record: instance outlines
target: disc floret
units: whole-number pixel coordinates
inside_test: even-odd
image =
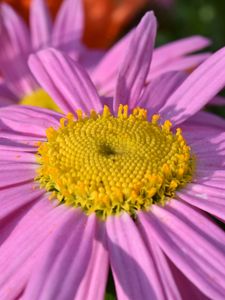
[[[76,207],[80,207],[88,214],[95,213],[103,219],[110,215],[115,215],[125,211],[134,217],[138,210],[149,210],[152,204],[158,204],[162,205],[175,194],[176,190],[191,181],[193,170],[193,160],[190,149],[182,135],[181,129],[177,129],[174,134],[171,129],[172,125],[167,119],[161,126],[159,122],[159,115],[153,115],[151,122],[147,121],[147,110],[140,108],[136,108],[130,114],[127,106],[120,105],[117,116],[112,115],[109,109],[106,105],[101,114],[91,111],[88,116],[78,110],[76,116],[69,114],[60,121],[59,129],[48,128],[46,132],[47,141],[40,144],[37,155],[37,159],[40,165],[36,179],[42,187],[51,193],[51,197],[57,198],[59,202]]]

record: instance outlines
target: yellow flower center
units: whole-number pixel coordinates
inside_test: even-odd
[[[152,204],[163,204],[170,198],[174,196],[176,190],[180,187],[191,181],[193,170],[193,160],[190,149],[183,137],[180,128],[174,134],[171,130],[171,124],[168,120],[162,125],[158,124],[159,115],[153,115],[151,122],[147,121],[146,110],[139,108],[134,109],[132,113],[128,114],[128,107],[120,105],[117,116],[113,116],[105,105],[102,115],[92,111],[89,116],[84,116],[81,111],[77,111],[77,119],[71,114],[61,120],[60,127],[56,130],[52,128],[47,129],[47,141],[39,144],[37,159],[40,165],[36,179],[41,185],[62,203],[76,207],[80,207],[88,214],[95,213],[104,219],[109,215],[114,215],[124,211],[134,216],[137,210],[148,210]]]
[[[59,108],[49,95],[42,89],[38,89],[31,94],[26,96],[20,101],[20,105],[25,105],[34,106],[38,107],[45,108],[58,112],[61,112],[60,108]]]

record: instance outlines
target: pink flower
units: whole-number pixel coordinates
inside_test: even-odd
[[[112,95],[116,81],[118,71],[132,37],[132,32],[126,36],[111,49],[107,53],[104,57],[101,51],[87,49],[82,43],[81,39],[83,34],[83,13],[82,6],[79,0],[74,4],[73,0],[65,0],[54,23],[52,22],[44,0],[33,0],[30,13],[30,33],[27,26],[21,18],[15,13],[11,7],[6,4],[1,4],[1,14],[0,18],[1,26],[0,41],[1,41],[0,64],[0,71],[5,80],[0,85],[0,106],[9,105],[13,103],[33,103],[37,102],[37,106],[42,106],[39,93],[34,94],[41,88],[31,73],[28,67],[27,61],[30,54],[49,46],[56,48],[66,53],[81,64],[87,68],[101,95]],[[183,39],[158,48],[154,51],[151,71],[146,78],[147,82],[161,74],[169,71],[178,70],[186,70],[195,67],[208,57],[210,53],[198,54],[189,54],[205,47],[209,45],[209,40],[200,36],[195,36]],[[97,68],[95,68],[99,61],[102,58]],[[32,99],[26,97],[33,96]],[[47,105],[43,107],[50,108]],[[151,53],[146,54],[148,57]]]
[[[0,38],[1,43],[0,64],[0,70],[1,74],[5,80],[0,86],[1,106],[8,100],[8,104],[16,100],[17,102],[21,100],[26,96],[31,94],[35,91],[40,88],[37,82],[30,72],[27,62],[29,55],[39,50],[50,46],[61,50],[89,68],[93,67],[102,56],[104,52],[100,51],[89,50],[82,44],[82,38],[84,27],[82,1],[78,0],[77,1],[69,0],[64,1],[53,24],[45,1],[41,0],[33,0],[30,9],[30,29],[25,23],[21,17],[8,5],[4,3],[0,6],[1,11],[0,18],[1,27]],[[6,98],[4,93],[1,93],[1,89],[9,91]]]
[[[180,75],[176,73],[167,74],[149,84],[145,85],[151,58],[147,53],[152,51],[156,27],[155,19],[152,13],[147,13],[135,32],[132,41],[133,47],[128,49],[119,73],[111,108],[114,118],[103,105],[103,101],[85,70],[70,58],[54,49],[43,50],[30,58],[30,66],[37,79],[65,114],[69,113],[66,120],[60,120],[63,115],[49,110],[20,106],[9,106],[0,110],[1,133],[0,148],[1,229],[0,240],[0,299],[15,299],[21,297],[25,299],[103,299],[109,267],[112,271],[118,299],[223,299],[225,294],[225,239],[223,231],[211,220],[210,214],[225,222],[224,187],[224,121],[207,113],[197,112],[225,86],[225,47],[209,58],[180,84]],[[176,158],[180,164],[171,174],[170,167],[163,165],[162,171],[167,181],[162,183],[164,190],[160,189],[157,175],[149,183],[160,192],[157,196],[165,205],[158,204],[156,199],[144,193],[155,193],[151,189],[142,194],[138,187],[145,179],[138,176],[148,165],[138,168],[149,154],[153,155],[149,164],[154,169],[159,163],[158,159],[173,164]],[[115,191],[118,201],[121,191],[115,187],[125,187],[130,192],[129,177],[136,182],[128,202],[122,202],[123,209],[116,213],[108,213],[104,220],[98,217],[95,208],[111,201],[115,207],[114,197],[107,202],[108,191],[100,186],[107,178],[100,176],[104,171],[110,181],[109,191]],[[81,197],[86,193],[85,178],[78,187],[71,178],[87,175],[100,183],[87,200]],[[141,207],[145,206],[144,200],[154,199],[149,208],[133,210],[132,201]],[[145,110],[137,109],[132,113],[126,111],[127,105],[130,110],[140,105],[148,110],[148,123],[145,119]],[[169,118],[174,126],[170,131],[171,122],[167,121],[162,125],[158,124],[156,111],[160,113],[162,122]],[[128,125],[117,132],[113,122]],[[190,148],[195,158],[195,171],[191,167]],[[46,188],[37,189],[33,179],[39,174],[37,181]],[[138,126],[152,130],[152,139],[145,130],[137,130]],[[179,179],[187,182],[174,192]],[[76,198],[70,198],[71,191],[77,191]],[[52,191],[58,199],[48,199]],[[70,172],[76,165],[80,165],[74,174]],[[70,112],[77,115],[78,120],[74,121]],[[179,129],[174,133],[177,126],[183,129],[183,138]],[[58,163],[62,166],[62,173],[58,173]],[[110,157],[111,168],[105,168]],[[124,177],[124,182],[120,183],[118,175]],[[82,209],[72,207],[79,202]],[[174,199],[168,200],[168,190]],[[82,124],[89,124],[85,131]],[[87,215],[83,212],[83,208],[91,214]],[[98,167],[92,174],[93,165]],[[68,182],[68,189],[62,190]],[[146,152],[145,144],[150,145]],[[75,125],[81,126],[73,131]],[[119,159],[120,165],[114,165]],[[93,208],[89,203],[96,203]],[[132,135],[133,129],[137,136]],[[166,138],[161,140],[161,134]],[[93,128],[97,124],[104,124]],[[80,108],[86,116],[82,115]]]

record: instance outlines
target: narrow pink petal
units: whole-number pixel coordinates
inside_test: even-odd
[[[127,213],[116,217],[109,217],[106,221],[106,227],[108,238],[109,257],[110,257],[111,266],[116,287],[116,291],[118,299],[141,299],[145,300],[152,299],[166,299],[162,288],[163,288],[157,273],[156,267],[154,266],[154,262],[143,241],[134,222]]]
[[[169,260],[168,261],[170,268],[176,281],[177,286],[179,289],[182,296],[182,300],[188,300],[192,299],[199,300],[209,300],[209,298],[202,293],[187,277],[185,277],[183,273]]]
[[[151,65],[152,70],[159,67],[161,65],[169,62],[174,59],[199,50],[206,47],[210,44],[210,40],[204,37],[200,36],[193,36],[175,41],[159,47],[155,49],[152,60],[152,67]]]
[[[43,195],[45,191],[41,190],[37,187],[35,188],[34,181],[32,180],[24,183],[21,183],[15,186],[11,186],[8,188],[2,189],[0,193],[0,204],[1,202],[0,220],[1,220],[14,212],[25,205],[39,198]]]
[[[182,201],[177,201],[173,200],[164,208],[174,214],[184,222],[189,228],[194,230],[199,236],[207,236],[207,240],[213,245],[214,245],[223,252],[225,251],[225,236],[223,231],[213,222],[209,219],[207,215],[194,208],[186,203]]]
[[[67,0],[63,2],[62,1],[62,5],[59,10],[56,19],[54,23],[53,32],[53,44],[63,50],[72,55],[73,55],[76,50],[76,43],[81,41],[83,34],[84,21],[83,10],[83,4],[81,0]]]
[[[28,67],[27,63],[27,59],[30,52],[30,43],[29,39],[28,28],[20,17],[15,13],[11,7],[6,4],[1,4],[1,14],[0,18],[1,28],[1,47],[0,58],[1,72],[7,82],[8,86],[13,93],[20,99],[25,95],[31,93],[33,89],[37,88],[37,84],[32,75]],[[15,65],[17,66],[15,69]]]
[[[175,281],[174,279],[166,258],[162,251],[154,240],[150,233],[145,231],[145,229],[139,221],[138,223],[138,227],[139,227],[142,234],[143,238],[147,245],[150,252],[154,259],[155,265],[160,276],[163,287],[164,292],[166,296],[166,299],[182,299],[179,291]]]
[[[0,150],[0,161],[9,162],[14,163],[12,162],[21,163],[36,163],[36,159],[34,154],[32,153],[22,152],[18,151],[14,151]]]
[[[2,132],[10,133],[21,133],[21,138],[22,135],[35,138],[46,137],[46,129],[50,127],[58,128],[59,124],[59,120],[64,116],[61,114],[53,113],[49,110],[46,110],[34,107],[16,106],[9,106],[11,107],[2,108],[0,111],[0,119]],[[0,136],[4,136],[0,134]]]
[[[92,109],[99,111],[103,108],[94,86],[85,70],[74,61],[65,55],[54,49],[46,49],[30,57],[29,65],[30,65],[32,71],[37,78],[37,79],[43,87],[54,100],[57,104],[64,112],[64,113],[73,112],[77,109],[81,109],[87,113]]]
[[[3,107],[15,104],[15,103],[12,99],[4,97],[3,95],[3,98],[0,94],[0,108]]]
[[[181,126],[186,125],[188,129],[188,126],[196,125],[201,126],[207,126],[217,128],[223,130],[225,129],[225,122],[224,118],[218,116],[209,112],[201,111],[200,111],[190,118],[185,122]],[[225,100],[224,103],[225,105]]]
[[[19,268],[11,275],[3,286],[1,286],[0,291],[0,295],[1,299],[13,300],[16,299],[23,299],[19,297],[23,294],[23,293],[29,280],[32,270],[35,270],[35,261],[37,260],[40,249],[39,251],[39,247],[38,249],[33,251],[35,252],[31,255],[29,257],[23,264],[20,268]]]
[[[211,53],[206,53],[202,54],[199,54],[191,55],[184,57],[179,57],[162,65],[157,68],[154,69],[149,72],[147,79],[147,81],[149,81],[154,78],[155,78],[160,75],[170,71],[191,71],[198,66],[204,61],[208,58],[210,57]]]
[[[215,97],[210,101],[209,105],[220,106],[224,106],[225,104],[225,98],[221,96],[217,96]]]
[[[4,206],[5,212],[4,214],[4,211],[1,215],[0,222],[0,246],[8,239],[11,234],[15,229],[17,225],[32,208],[39,200],[41,198],[32,199],[34,200],[28,201],[31,199],[27,199],[29,200],[22,203],[22,201],[17,201],[19,202],[18,207],[16,202],[15,201],[16,198],[14,194],[14,202],[12,201],[8,201],[10,202],[9,206],[11,206],[8,210]],[[1,190],[1,192],[3,191],[5,190]]]
[[[55,205],[45,198],[40,198],[40,201],[36,203],[24,217],[20,221],[12,232],[2,245],[0,249],[0,270],[2,275],[0,278],[0,290],[3,294],[4,290],[3,287],[7,285],[7,281],[18,271],[29,258],[46,239],[50,239],[54,234],[54,233],[60,225],[69,214],[69,210],[62,206],[54,207]]]
[[[76,294],[83,276],[86,276],[86,270],[91,256],[94,239],[96,220],[95,215],[86,217],[84,215],[77,218],[72,215],[58,230],[52,240],[51,239],[44,250],[38,263],[36,272],[34,272],[29,283],[24,296],[24,299],[68,299],[72,299],[76,298]]]
[[[132,107],[139,97],[142,90],[144,86],[145,81],[151,62],[152,54],[153,52],[156,33],[156,20],[153,12],[148,12],[143,18],[138,26],[134,32],[130,45],[130,47],[127,53],[119,72],[115,94],[114,101],[114,106],[115,112],[120,104],[128,104]]]
[[[203,126],[195,125],[193,122],[193,125],[189,123],[191,122],[186,121],[180,125],[179,126],[182,130],[183,135],[188,144],[192,148],[192,144],[196,142],[203,141],[205,145],[206,144],[205,142],[206,136],[206,132],[209,137],[214,135],[214,136],[222,133],[222,130],[217,127],[210,126]],[[193,154],[195,151],[193,148]]]
[[[87,270],[80,283],[78,289],[76,293],[76,299],[94,300],[96,299],[101,300],[105,299],[105,289],[107,281],[108,275],[109,263],[108,258],[108,254],[105,243],[105,230],[104,223],[97,221],[96,236],[94,241],[92,253],[91,257],[89,261]]]
[[[41,241],[40,237],[30,235],[26,242],[28,245],[22,246],[29,249],[30,253],[26,256],[24,256],[27,249],[20,249],[22,255],[16,260],[13,256],[11,259],[10,273],[6,271],[7,278],[4,278],[3,283],[0,290],[0,295],[1,299],[5,299],[7,294],[8,299],[15,299],[11,298],[16,292],[19,293],[25,289],[25,287],[30,280],[32,273],[37,269],[37,263],[42,255],[46,242],[52,239],[60,226],[64,222],[72,215],[67,212],[66,215],[62,213],[58,217],[58,221],[56,225],[56,221],[57,215],[54,220],[50,216],[50,222],[55,223],[55,227],[53,227],[49,224],[44,220],[46,226],[43,230],[42,239]],[[35,245],[37,246],[30,249],[30,244],[34,243],[33,242],[34,239],[36,244],[39,239],[39,243]],[[12,272],[12,268],[15,268],[16,263],[16,271]],[[21,247],[19,242],[15,247]],[[15,255],[17,251],[14,248]],[[36,224],[37,228],[38,226],[37,222]],[[22,220],[20,223],[24,222]],[[49,216],[49,214],[46,215]],[[27,216],[24,217],[27,218]]]
[[[206,136],[200,138],[202,139],[196,139],[196,134],[198,134],[198,132],[194,133],[194,131],[187,139],[192,150],[199,158],[209,155],[210,153],[214,153],[215,157],[222,157],[225,153],[225,142],[224,144],[225,133],[220,130],[217,134],[213,133],[214,134],[208,134],[206,138]],[[192,141],[191,137],[193,136],[195,137]]]
[[[30,20],[31,36],[32,44],[33,48],[37,48],[45,46],[50,42],[52,23],[51,17],[45,0],[33,0],[31,5],[30,8]]]
[[[117,42],[113,47],[108,50],[102,59],[96,67],[91,73],[91,77],[98,88],[98,90],[101,95],[105,95],[105,86],[108,85],[109,80],[114,90],[115,87],[118,74],[118,71],[121,65],[124,60],[125,55],[131,42],[132,37],[133,35],[133,31],[131,31]]]
[[[214,177],[213,175],[213,178],[197,178],[193,179],[194,184],[195,182],[201,184],[205,184],[205,185],[221,189],[224,189],[224,185],[225,175],[224,178],[218,177]]]
[[[175,124],[181,123],[189,117],[193,115],[198,111],[208,102],[224,87],[225,83],[225,48],[223,48],[214,54],[195,70],[191,74],[168,100],[165,105],[160,111],[160,113],[164,118],[168,118]]]
[[[7,112],[10,114],[10,113],[20,118],[24,117],[22,116],[37,118],[42,118],[47,120],[50,122],[52,122],[51,125],[58,123],[58,121],[64,116],[60,113],[58,113],[51,110],[37,107],[20,105],[14,105],[9,108],[5,108],[0,110],[1,116],[6,116]],[[4,114],[1,113],[4,112]]]
[[[3,82],[0,83],[0,107],[5,107],[3,106],[9,105],[16,104],[18,100],[16,96],[8,87],[7,83],[3,81]]]
[[[1,15],[3,19],[9,35],[12,42],[12,45],[17,49],[18,53],[23,53],[27,54],[30,48],[30,40],[29,31],[27,26],[22,18],[12,9],[10,5],[9,5],[5,3],[1,4]]]
[[[36,153],[37,151],[37,146],[36,144],[39,139],[33,140],[35,139],[30,140],[20,141],[13,142],[15,141],[5,138],[1,138],[0,136],[0,151],[6,151],[25,152]]]
[[[8,117],[10,118],[1,117],[1,125],[5,127],[7,132],[7,129],[10,129],[12,131],[18,131],[22,134],[24,133],[31,136],[37,140],[39,136],[40,137],[46,137],[46,129],[50,127],[46,121],[42,119],[33,119],[33,123],[32,121],[32,117],[27,120],[23,119],[21,123],[19,118],[15,118],[13,115],[12,118]]]
[[[193,185],[188,185],[187,188],[182,189],[179,193],[178,191],[176,195],[186,202],[207,212],[225,221],[225,205],[224,201],[225,191],[217,187],[210,186],[206,185],[206,186],[202,185],[192,184]]]
[[[0,171],[0,188],[4,187],[28,181],[33,179],[37,176],[35,171],[36,165],[30,164],[23,165],[21,164],[11,164],[3,165],[1,162]]]
[[[211,241],[212,239],[209,234],[200,230],[196,231],[193,223],[189,227],[182,215],[177,214],[171,210],[165,209],[155,205],[150,212],[142,214],[140,219],[144,227],[151,232],[157,242],[165,253],[171,260],[204,294],[213,299],[222,299],[225,292],[225,285],[223,279],[225,271],[225,267],[224,252],[218,244],[213,244]],[[188,221],[192,222],[191,217]],[[209,220],[207,221],[211,224]]]
[[[85,46],[86,45],[81,45],[79,49],[79,56],[78,60],[81,65],[85,67],[89,74],[92,74],[92,71],[96,69],[96,66],[100,65],[99,64],[99,63],[105,55],[106,51],[105,50],[95,49],[91,49]],[[94,83],[94,81],[92,75],[91,77]]]
[[[151,115],[158,112],[168,98],[179,86],[185,79],[187,76],[185,73],[181,72],[169,72],[160,76],[156,79],[153,79],[146,87],[143,92],[139,101],[138,103],[133,106],[138,106],[143,107],[147,109]]]

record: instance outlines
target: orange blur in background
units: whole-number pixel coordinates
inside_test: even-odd
[[[112,45],[115,40],[117,39],[121,32],[132,20],[136,16],[138,12],[142,10],[149,1],[150,0],[84,0],[85,22],[85,29],[83,39],[86,45],[92,48],[107,48]],[[6,2],[13,6],[19,14],[20,13],[28,22],[29,14],[29,7],[32,0],[1,0],[0,2]],[[53,17],[55,16],[63,0],[46,0]]]

